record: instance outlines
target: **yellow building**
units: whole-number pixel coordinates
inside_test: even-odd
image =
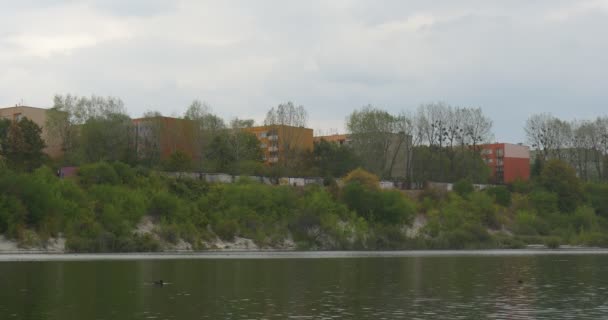
[[[313,130],[308,128],[288,126],[284,125],[271,125],[246,128],[242,129],[255,134],[260,142],[260,146],[263,152],[265,162],[268,164],[273,164],[287,159],[288,153],[308,151],[312,152],[313,148]]]
[[[8,119],[12,121],[18,121],[23,118],[27,118],[35,123],[42,128],[41,138],[45,141],[46,145],[44,152],[52,158],[59,158],[63,153],[61,143],[61,139],[58,137],[51,136],[46,128],[47,113],[47,109],[25,106],[16,106],[14,107],[0,108],[0,118],[4,119]]]

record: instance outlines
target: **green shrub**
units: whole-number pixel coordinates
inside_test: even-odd
[[[233,241],[237,234],[238,230],[238,224],[235,220],[231,219],[227,219],[219,222],[215,225],[213,229],[220,239],[227,241]]]
[[[388,250],[402,249],[402,245],[405,243],[406,237],[398,226],[392,225],[382,225],[376,227],[375,238],[375,245],[376,249],[390,249]]]
[[[193,165],[192,159],[190,155],[178,150],[170,154],[169,158],[163,161],[163,166],[164,170],[168,171],[181,172],[188,171],[192,169]]]
[[[560,247],[561,239],[557,237],[547,237],[544,243],[547,248],[552,249],[557,249]]]
[[[145,234],[141,235],[134,235],[134,239],[136,251],[141,252],[155,252],[160,251],[161,247],[159,241],[155,239],[152,235],[148,234]]]
[[[6,195],[0,194],[0,232],[11,238],[17,238],[19,230],[25,228],[26,217],[27,215],[27,209],[23,203],[17,198],[11,195]]]
[[[526,194],[532,191],[532,184],[530,181],[526,181],[519,179],[517,179],[509,185],[510,190],[513,192],[522,194]]]
[[[119,184],[121,180],[113,166],[105,162],[97,162],[99,163],[94,163],[82,165],[78,170],[78,174],[80,183],[84,186],[90,186],[100,184],[107,184],[114,185]]]
[[[169,193],[163,191],[159,191],[151,195],[147,213],[152,216],[163,218],[163,217],[168,218],[173,214],[175,214],[180,208],[180,203],[179,198]]]
[[[484,225],[496,229],[500,228],[500,224],[498,220],[497,212],[496,207],[492,198],[488,194],[479,192],[480,193],[474,193],[469,196],[469,201],[464,205],[467,206],[463,209],[472,213],[476,221],[480,221]]]
[[[369,189],[374,190],[379,188],[379,178],[375,175],[361,168],[357,168],[346,175],[343,179],[343,183],[346,185],[353,183],[357,183],[363,187]]]
[[[489,188],[486,192],[490,195],[494,197],[496,203],[504,207],[509,207],[511,204],[511,194],[507,187],[503,186],[499,186],[497,187]]]
[[[585,189],[585,193],[591,205],[595,210],[598,215],[608,218],[608,184],[591,183],[586,185]]]
[[[525,247],[526,246],[524,242],[520,239],[516,237],[502,233],[498,233],[493,236],[494,243],[495,242],[497,247],[499,248],[506,249],[520,249]]]
[[[540,178],[541,185],[547,190],[556,194],[558,198],[558,206],[560,211],[567,213],[573,212],[576,208],[584,199],[583,189],[580,181],[576,175],[575,169],[566,163],[558,160],[549,160],[544,165]]]
[[[147,203],[144,195],[139,191],[122,186],[98,185],[90,188],[89,195],[96,205],[95,210],[99,217],[104,218],[107,216],[107,222],[112,223],[113,227],[118,227],[118,223],[124,221],[131,225],[135,225],[145,215]],[[105,211],[108,207],[112,208]]]
[[[164,240],[168,242],[173,244],[177,244],[180,239],[180,231],[178,226],[174,224],[169,224],[163,223],[160,228],[160,237]]]
[[[577,208],[572,218],[572,223],[577,231],[593,231],[597,230],[598,226],[598,219],[593,208],[586,206],[582,206]]]
[[[365,188],[356,181],[345,186],[342,193],[342,200],[349,208],[368,221],[389,224],[399,224],[408,223],[413,217],[415,213],[415,206],[409,199],[397,191],[388,191],[376,190]]]
[[[582,232],[578,237],[578,243],[588,246],[596,247],[600,247],[604,248],[608,247],[608,234],[607,234],[600,232]]]
[[[543,220],[533,213],[526,211],[518,211],[516,214],[514,227],[513,230],[516,234],[523,235],[530,235],[547,234],[547,228]]]
[[[470,180],[466,179],[462,179],[458,181],[453,185],[453,191],[457,193],[459,195],[464,198],[468,197],[468,195],[474,192],[474,187]]]
[[[118,161],[111,164],[119,179],[123,184],[133,184],[137,175],[136,170],[127,164]]]
[[[558,211],[558,195],[554,193],[540,190],[537,190],[532,192],[529,196],[530,203],[535,210],[541,215],[553,213]]]

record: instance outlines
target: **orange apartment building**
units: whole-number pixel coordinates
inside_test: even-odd
[[[260,146],[263,152],[264,161],[268,164],[273,164],[279,162],[284,156],[286,150],[313,151],[313,130],[308,128],[280,125],[270,125],[246,128],[242,129],[255,134],[260,142]]]
[[[137,152],[140,157],[153,152],[157,152],[160,160],[166,159],[173,153],[177,151],[185,153],[195,161],[200,160],[201,153],[200,132],[197,121],[169,117],[159,116],[160,117],[143,118],[133,119],[135,134]]]
[[[519,179],[526,181],[530,179],[530,151],[529,147],[521,145],[504,143],[497,143],[493,144],[480,145],[482,158],[491,169],[493,182],[499,184],[511,183]]]
[[[7,119],[13,121],[18,121],[24,118],[26,118],[32,121],[42,128],[41,138],[45,141],[46,146],[43,151],[51,158],[56,158],[61,157],[63,153],[60,139],[49,134],[48,130],[46,129],[47,113],[48,109],[25,106],[13,106],[15,107],[0,108],[0,118]]]

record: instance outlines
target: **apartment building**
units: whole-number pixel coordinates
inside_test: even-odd
[[[48,109],[25,106],[13,106],[15,107],[0,108],[0,118],[15,121],[19,121],[24,118],[26,118],[32,121],[42,128],[41,138],[45,141],[46,146],[43,151],[51,158],[57,158],[62,156],[63,152],[60,138],[49,133],[46,127],[47,115]]]
[[[282,159],[284,160],[287,151],[313,151],[313,130],[308,128],[282,125],[270,125],[268,126],[263,126],[243,128],[243,130],[255,134],[260,142],[260,148],[262,149],[264,161],[268,164],[273,164],[278,162]]]
[[[493,182],[499,184],[511,183],[519,179],[526,181],[530,179],[530,150],[528,146],[504,143],[491,144],[481,145],[481,155],[485,162],[491,169]]]
[[[195,161],[200,160],[201,152],[200,130],[196,121],[162,116],[154,117],[133,119],[135,134],[135,141],[138,157],[153,157],[161,160],[166,159],[174,152],[179,151],[184,153],[189,156]]]

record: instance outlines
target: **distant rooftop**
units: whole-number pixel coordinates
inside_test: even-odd
[[[33,109],[48,110],[48,108],[44,108],[28,106],[24,105],[13,105],[15,106],[1,107],[0,108],[1,109],[18,108],[29,108]]]

